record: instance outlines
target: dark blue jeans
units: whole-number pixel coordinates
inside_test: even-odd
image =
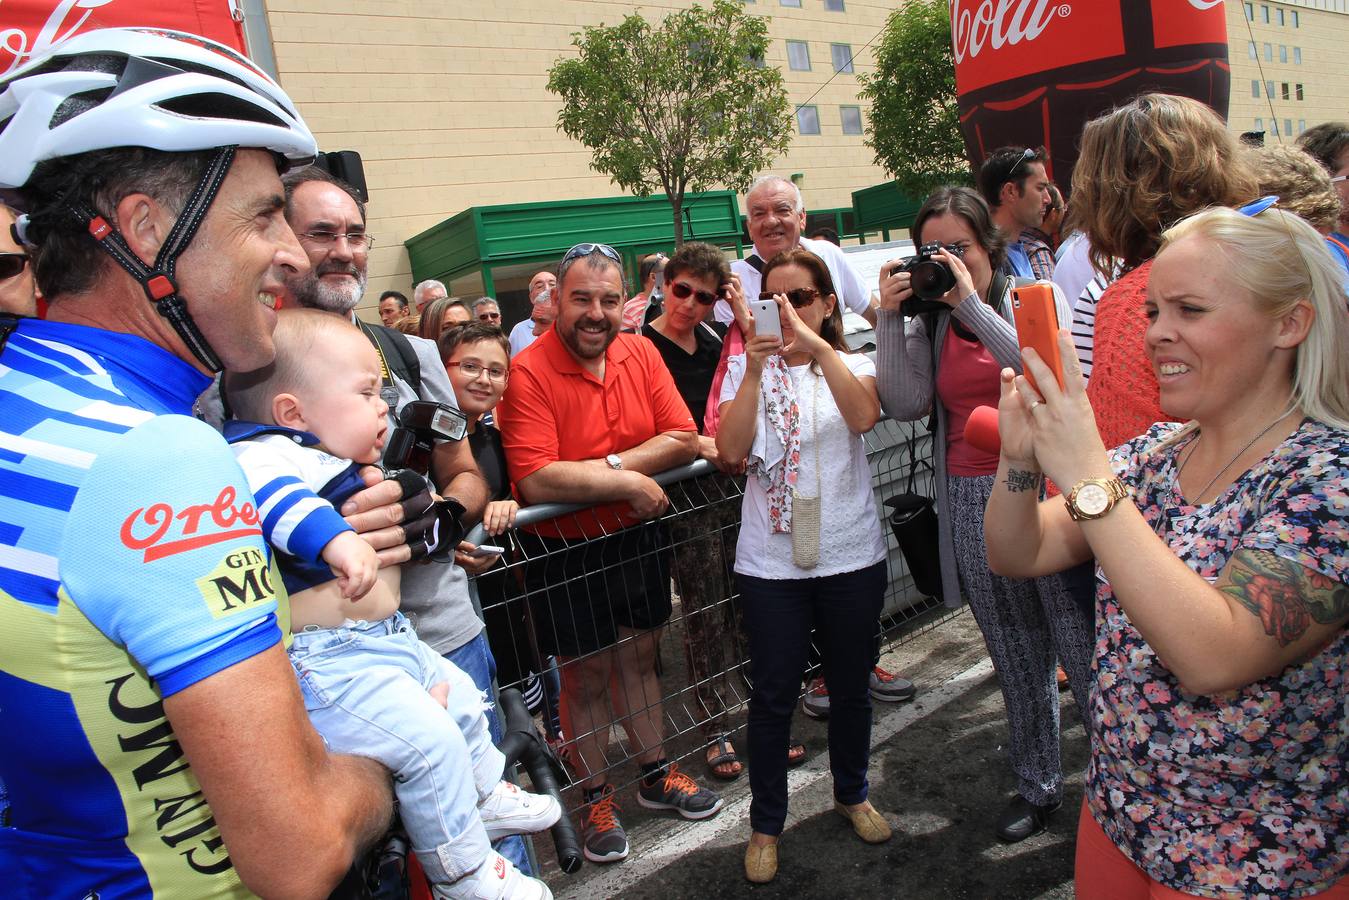
[[[752,791],[751,824],[754,831],[776,836],[783,831],[788,806],[787,757],[791,723],[807,661],[812,625],[820,651],[830,702],[828,729],[830,762],[836,801],[850,805],[866,800],[871,724],[869,678],[873,665],[874,641],[887,578],[885,561],[864,569],[825,577],[794,580],[772,580],[737,574],[740,596],[754,670],[748,720],[749,777]]]

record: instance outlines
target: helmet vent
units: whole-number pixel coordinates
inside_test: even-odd
[[[256,105],[227,94],[212,92],[205,92],[164,100],[157,104],[160,108],[184,116],[203,119],[245,120],[267,125],[285,127],[285,123]]]

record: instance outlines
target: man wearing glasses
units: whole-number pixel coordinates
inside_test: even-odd
[[[33,317],[36,313],[36,296],[31,264],[27,252],[14,241],[10,228],[15,220],[13,212],[6,206],[0,204],[0,312]]]
[[[509,333],[510,353],[512,359],[530,345],[552,325],[556,317],[556,308],[551,291],[556,284],[556,277],[552,271],[539,271],[529,281],[528,292],[531,302],[531,317],[516,324]]]
[[[438,280],[428,279],[414,286],[413,300],[418,315],[422,314],[428,304],[436,300],[448,297],[448,292],[444,284]]]
[[[1006,275],[1032,279],[1036,277],[1026,251],[1020,242],[1020,234],[1029,229],[1039,229],[1051,204],[1050,185],[1045,166],[1047,156],[1043,148],[1002,147],[990,154],[981,167],[978,178],[979,191],[989,205],[993,221],[1008,240]]]
[[[762,280],[761,271],[766,262],[782,252],[800,247],[817,255],[826,263],[843,307],[861,316],[874,327],[876,319],[871,300],[871,288],[851,264],[842,250],[828,241],[807,239],[802,236],[806,215],[803,197],[798,187],[791,181],[774,175],[763,175],[755,180],[746,196],[747,229],[754,249],[747,258],[731,262],[732,273],[740,277],[745,298],[759,297]],[[735,320],[729,301],[722,299],[713,307],[715,320],[727,324]]]
[[[501,328],[501,314],[499,306],[493,298],[483,296],[473,303],[472,312],[475,319],[483,324],[497,328]]]
[[[511,477],[523,503],[582,503],[592,508],[536,525],[520,535],[528,558],[540,561],[525,570],[539,650],[561,657],[563,729],[572,738],[587,800],[583,851],[592,862],[607,863],[625,859],[629,850],[607,770],[611,721],[621,720],[642,772],[637,801],[647,808],[673,810],[690,819],[708,818],[721,809],[721,798],[682,773],[665,758],[660,684],[655,669],[659,630],[671,614],[668,536],[656,519],[670,502],[652,475],[693,461],[699,452],[695,423],[656,347],[642,336],[620,333],[626,292],[619,254],[604,244],[580,244],[568,251],[560,263],[554,295],[558,311],[555,325],[512,363],[509,384],[496,413]]]

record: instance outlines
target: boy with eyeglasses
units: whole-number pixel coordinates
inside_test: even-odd
[[[504,758],[491,742],[484,697],[468,676],[419,639],[399,609],[400,569],[379,568],[375,550],[351,530],[335,509],[364,484],[357,469],[379,460],[388,426],[378,357],[372,344],[350,322],[316,309],[278,310],[273,364],[249,373],[227,372],[223,389],[236,418],[223,428],[255,497],[264,537],[277,553],[276,561],[290,597],[292,639],[289,652],[309,717],[332,751],[374,758],[392,771],[404,826],[437,898],[550,898],[545,884],[526,877],[490,846],[491,839],[549,828],[562,814],[556,798],[530,794],[503,780]]]

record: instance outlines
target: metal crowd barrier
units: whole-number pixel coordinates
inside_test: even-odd
[[[600,528],[590,506],[545,504],[520,509],[514,530],[489,539],[478,526],[466,537],[470,542],[509,545],[501,565],[470,582],[470,591],[482,611],[498,667],[499,688],[517,687],[526,697],[544,695],[539,719],[546,736],[558,738],[548,709],[556,704],[557,681],[538,649],[540,624],[530,612],[531,601],[552,590],[582,599],[605,578],[611,594],[659,582],[671,585],[672,609],[668,621],[653,632],[626,633],[616,642],[621,669],[609,685],[606,712],[617,706],[626,714],[580,728],[578,734],[562,725],[572,761],[577,757],[573,742],[609,729],[609,737],[590,769],[620,790],[639,779],[640,735],[658,729],[670,760],[687,760],[690,773],[715,790],[717,783],[706,778],[703,762],[708,732],[738,734],[744,729],[750,668],[740,625],[732,570],[744,480],[720,475],[708,462],[701,460],[655,476],[672,500],[668,511],[646,529],[649,540],[633,540],[629,547],[603,549],[621,536]],[[865,437],[874,493],[888,547],[889,582],[882,615],[883,649],[888,649],[959,614],[918,593],[885,519],[884,499],[907,490],[914,469],[913,490],[932,496],[931,437],[923,424],[882,420]],[[564,519],[587,523],[601,538],[543,543],[528,533],[531,526]],[[656,641],[656,686],[624,668],[621,661],[648,646],[654,633]],[[579,774],[573,768],[574,783],[563,792],[573,810],[583,805]],[[604,650],[585,653],[561,663],[568,668],[592,664]],[[904,676],[920,681],[922,673],[904,672]]]

